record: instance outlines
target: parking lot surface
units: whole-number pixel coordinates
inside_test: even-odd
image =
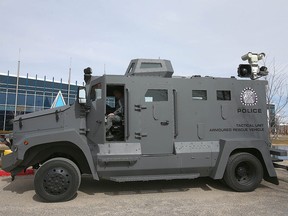
[[[45,203],[34,193],[33,176],[18,176],[12,183],[10,177],[0,177],[0,215],[22,215],[31,216],[35,215],[39,216],[74,215],[115,215],[119,216],[136,215],[190,215],[263,215],[288,215],[288,171],[281,169],[277,169],[280,185],[277,186],[264,181],[261,184],[259,188],[252,192],[246,193],[238,193],[230,190],[220,182],[207,178],[201,178],[193,180],[160,181],[146,182],[118,183],[105,181],[101,182],[94,181],[91,177],[87,176],[82,177],[82,182],[77,195],[73,200],[61,203]]]

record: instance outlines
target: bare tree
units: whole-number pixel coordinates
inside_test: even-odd
[[[269,123],[271,138],[277,138],[278,136],[278,128],[280,124],[284,122],[287,117],[285,111],[286,106],[287,108],[288,102],[288,74],[284,72],[287,70],[287,65],[281,67],[276,65],[275,60],[274,58],[269,65],[268,67],[269,71],[269,75],[265,78],[268,82],[267,91],[267,104],[275,107],[274,113],[269,112]]]

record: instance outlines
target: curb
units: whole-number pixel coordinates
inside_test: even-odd
[[[34,175],[34,170],[32,169],[27,169],[25,173],[23,172],[25,171],[22,171],[15,176],[18,176],[33,175]],[[9,172],[5,172],[4,170],[0,170],[0,177],[9,176],[11,176],[11,173]]]

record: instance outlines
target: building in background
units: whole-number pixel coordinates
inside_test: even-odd
[[[70,95],[68,92],[69,87],[68,83],[63,83],[62,79],[58,82],[54,80],[50,81],[46,80],[46,75],[43,80],[36,77],[32,78],[28,76],[19,78],[17,105],[15,109],[16,93],[16,89],[17,77],[9,74],[9,71],[7,75],[0,74],[0,131],[12,130],[12,121],[15,115],[15,110],[17,115],[29,113],[45,109],[50,109],[52,104],[60,90],[62,94],[66,104],[73,104],[77,96],[77,81],[74,85],[70,84]]]

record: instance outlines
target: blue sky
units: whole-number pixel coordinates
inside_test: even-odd
[[[21,48],[21,75],[35,76],[59,79],[67,82],[70,57],[72,61],[72,82],[83,82],[83,69],[88,66],[93,67],[93,75],[102,75],[106,64],[106,74],[124,74],[130,60],[134,58],[162,58],[171,60],[177,75],[191,75],[195,74],[215,76],[236,76],[238,64],[242,63],[240,57],[249,51],[258,52],[266,52],[269,60],[275,58],[278,65],[286,65],[288,57],[287,47],[288,31],[287,27],[288,15],[287,11],[288,1],[282,0],[269,1],[265,0],[244,0],[240,1],[222,0],[174,0],[147,0],[143,1],[129,0],[82,0],[49,0],[45,1],[33,0],[0,0],[0,74],[9,72],[16,75],[19,48]]]

